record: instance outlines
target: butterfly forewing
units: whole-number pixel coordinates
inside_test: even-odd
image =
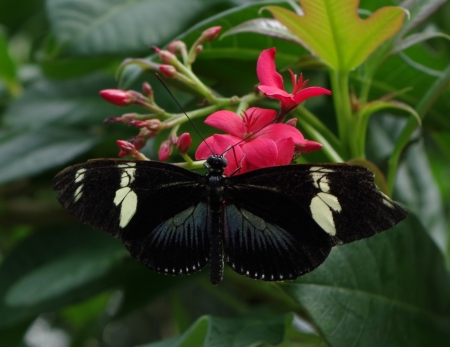
[[[279,280],[283,278],[295,278],[314,269],[324,261],[332,246],[368,237],[391,227],[406,217],[407,212],[386,196],[375,186],[372,172],[362,167],[343,164],[322,164],[320,165],[296,165],[275,167],[258,170],[230,178],[226,182],[226,202],[231,206],[226,208],[225,227],[225,244],[228,264],[238,272],[253,278],[261,278],[267,280]],[[260,275],[265,269],[265,277]],[[275,244],[271,249],[268,244]]]
[[[62,205],[72,214],[85,223],[121,239],[134,257],[148,267],[159,272],[182,274],[193,272],[206,265],[209,252],[209,242],[206,230],[206,213],[204,177],[193,172],[171,165],[157,162],[141,161],[103,160],[94,160],[67,168],[57,175],[53,182],[54,190],[61,190],[58,198]]]

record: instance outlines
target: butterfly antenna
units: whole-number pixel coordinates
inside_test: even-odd
[[[177,100],[172,93],[166,84],[162,79],[156,72],[155,74],[157,78],[161,83],[175,102],[177,104],[179,108],[184,114],[190,122],[193,127],[202,140],[214,156],[214,153],[211,148],[206,141],[206,140],[202,135],[194,123],[191,119]]]

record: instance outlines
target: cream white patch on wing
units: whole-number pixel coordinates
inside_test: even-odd
[[[387,195],[380,191],[379,192],[383,197],[382,201],[384,204],[385,205],[393,209],[394,207],[395,209],[395,205],[392,202],[392,201]]]
[[[80,183],[80,184],[77,188],[74,194],[74,201],[77,202],[81,197],[83,193],[82,191],[84,186],[83,181],[85,176],[85,172],[88,171],[84,168],[80,168],[82,169],[77,170],[75,174],[75,183]]]
[[[314,220],[323,230],[329,234],[334,236],[336,233],[336,228],[334,222],[333,215],[329,207],[319,196],[315,196],[312,200],[310,206],[311,213]]]
[[[333,215],[333,212],[341,212],[342,208],[337,197],[329,193],[330,189],[330,183],[326,174],[333,172],[333,170],[314,166],[310,168],[310,174],[313,181],[313,185],[321,191],[312,199],[310,205],[310,211],[314,220],[324,231],[333,236],[336,235],[336,228]]]
[[[120,189],[117,190],[115,195],[114,202],[115,206],[120,206],[120,217],[119,226],[122,228],[126,227],[136,212],[137,208],[137,196],[135,192],[129,186],[135,179],[136,167],[135,169],[136,163],[132,162],[128,162],[117,165],[120,170],[121,174]]]
[[[122,229],[127,226],[129,222],[136,212],[137,208],[137,196],[135,192],[131,188],[127,187],[123,187],[116,191],[114,202],[115,206],[120,206],[121,210],[120,211],[120,219],[119,225]]]

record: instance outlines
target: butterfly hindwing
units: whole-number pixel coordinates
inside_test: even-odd
[[[386,196],[375,186],[372,172],[362,167],[343,164],[322,164],[318,165],[295,165],[267,168],[228,178],[225,184],[227,204],[232,204],[236,207],[227,207],[226,211],[237,209],[243,217],[233,217],[234,223],[242,223],[248,226],[243,228],[240,237],[245,239],[251,250],[246,253],[238,248],[239,244],[234,242],[237,228],[226,225],[225,234],[226,251],[229,257],[228,263],[239,273],[242,266],[246,267],[244,274],[250,277],[257,278],[253,273],[259,273],[261,268],[273,269],[274,277],[299,276],[314,269],[324,261],[332,246],[368,237],[391,227],[407,216],[407,212]],[[297,240],[291,243],[292,250],[284,255],[278,249],[275,258],[267,257],[266,244],[278,234],[279,240]],[[256,225],[264,223],[273,226],[259,233]],[[258,243],[253,241],[262,238],[267,243]],[[252,214],[252,218],[246,218],[245,214]],[[284,270],[291,266],[291,272]]]
[[[121,239],[134,257],[151,269],[166,273],[176,271],[178,275],[197,271],[206,265],[209,252],[209,242],[206,231],[206,205],[204,201],[204,176],[169,164],[149,161],[102,160],[94,160],[67,168],[57,175],[53,182],[54,190],[61,190],[58,199],[67,211],[86,224],[109,233]]]
[[[145,237],[124,242],[131,255],[136,259],[149,268],[161,273],[173,275],[183,275],[192,273],[200,270],[208,263],[209,259],[210,241],[206,231],[207,215],[207,204],[203,202],[199,202],[176,214],[159,225],[150,232]]]
[[[269,281],[292,280],[314,269],[326,259],[331,249],[331,245],[319,227],[313,223],[297,224],[292,221],[285,223],[278,223],[274,219],[263,217],[260,209],[253,213],[246,209],[234,204],[226,204],[224,218],[224,230],[226,261],[233,270],[248,277]]]

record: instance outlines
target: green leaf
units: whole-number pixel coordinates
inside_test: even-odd
[[[72,131],[61,128],[54,127],[37,130],[26,130],[11,132],[7,134],[0,134],[0,162],[4,164],[0,166],[0,184],[31,176],[42,172],[46,170],[66,163],[75,157],[85,152],[90,149],[98,142],[99,138],[91,135],[76,131]]]
[[[302,41],[298,39],[298,37],[293,34],[282,24],[276,20],[263,18],[259,18],[248,21],[236,26],[222,34],[221,38],[232,35],[240,33],[246,33],[251,32],[260,34],[272,37],[281,39],[287,41],[298,44],[302,44]]]
[[[325,263],[311,273],[293,282],[286,282],[279,284],[282,289],[305,308],[329,345],[336,347],[361,346],[444,346],[450,339],[450,297],[447,292],[450,285],[450,276],[446,268],[441,254],[414,216],[409,216],[406,220],[390,230],[371,238],[333,249]]]
[[[40,80],[35,83],[24,92],[21,97],[14,101],[6,111],[4,117],[4,121],[6,125],[14,128],[41,128],[50,124],[56,124],[65,126],[82,125],[98,125],[105,119],[121,112],[120,108],[106,102],[98,95],[100,90],[110,88],[115,88],[117,83],[112,77],[99,74],[96,74],[77,79],[64,81],[46,80]],[[137,108],[127,108],[126,112],[135,112]]]
[[[445,40],[450,40],[450,35],[432,31],[434,32],[422,32],[410,35],[407,37],[399,41],[394,47],[392,54],[396,54],[414,45],[427,40],[434,38],[439,38],[439,37],[447,39]]]
[[[57,227],[36,233],[19,244],[3,262],[0,267],[0,326],[6,326],[35,315],[43,311],[48,311],[79,300],[84,297],[88,297],[99,290],[99,283],[94,283],[105,277],[106,272],[113,269],[113,265],[119,261],[124,252],[123,247],[118,240],[85,227]],[[101,283],[100,287],[111,285]]]
[[[3,32],[0,29],[0,80],[3,80],[6,85],[10,91],[14,95],[19,93],[21,87],[17,80],[17,73],[15,64],[12,59],[9,53],[8,44],[7,39]]]
[[[278,21],[284,25],[303,42],[304,46],[319,57],[332,69],[343,72],[351,71],[357,67],[378,47],[389,38],[399,31],[403,22],[404,10],[397,7],[383,7],[372,14],[369,18],[361,20],[357,12],[359,0],[332,1],[322,0],[300,0],[304,13],[300,15],[280,7],[270,6],[266,7]]]
[[[386,109],[395,109],[407,112],[416,119],[418,125],[421,125],[421,118],[413,108],[406,104],[398,101],[392,100],[376,100],[366,104],[360,111],[361,118],[367,118],[374,113]]]
[[[105,0],[48,0],[47,5],[47,12],[51,26],[58,42],[68,55],[79,56],[106,55],[110,54],[121,55],[145,51],[147,46],[160,45],[166,42],[182,31],[205,11],[215,5],[226,2],[222,0],[193,0],[189,1],[179,0],[149,0],[127,1]]]
[[[281,343],[284,337],[285,325],[288,321],[292,323],[292,315],[280,316],[268,319],[246,318],[222,318],[211,316],[204,316],[200,318],[181,336],[164,341],[143,345],[139,347],[179,347],[202,346],[226,347],[233,346],[237,347],[254,346],[258,346],[262,344],[270,344],[275,345]]]
[[[446,0],[428,0],[424,1],[403,1],[402,6],[408,10],[410,15],[410,20],[407,21],[401,31],[400,36],[403,37],[403,35],[423,22],[443,5],[446,3]]]
[[[447,234],[447,223],[445,217],[445,213],[440,193],[432,174],[429,165],[423,146],[422,141],[416,140],[412,143],[409,143],[402,157],[393,186],[395,187],[393,194],[397,199],[405,203],[411,211],[415,213],[422,223],[426,227],[429,234],[441,250],[445,251],[448,237]],[[368,129],[368,157],[380,167],[386,166],[386,163],[392,159],[392,154],[399,141],[403,128],[411,121],[402,118],[387,114],[381,114],[376,117],[371,118]]]

